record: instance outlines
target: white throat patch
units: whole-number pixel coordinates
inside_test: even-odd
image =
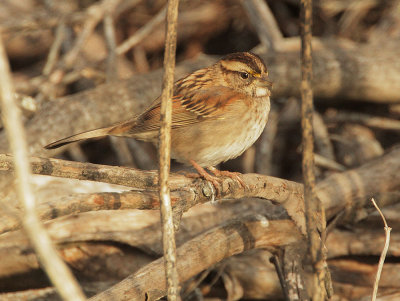
[[[257,97],[262,97],[269,96],[269,90],[266,88],[261,87],[257,87],[256,89],[256,93],[255,93]]]

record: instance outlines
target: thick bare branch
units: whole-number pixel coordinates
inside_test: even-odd
[[[74,178],[85,180],[92,180],[131,187],[142,190],[146,190],[145,194],[141,192],[134,193],[127,202],[131,202],[132,198],[136,203],[139,199],[141,203],[140,207],[147,208],[148,204],[152,204],[152,208],[159,208],[154,203],[154,193],[157,188],[158,179],[156,171],[141,171],[129,168],[100,165],[67,161],[56,159],[51,159],[31,158],[31,164],[33,172],[38,174]],[[226,178],[221,184],[219,198],[223,199],[253,196],[272,200],[278,203],[282,203],[297,222],[304,224],[302,217],[303,190],[302,185],[294,182],[272,177],[253,174],[245,174],[243,179],[249,189],[245,189],[229,178]],[[181,175],[171,173],[169,182],[170,188],[173,192],[173,199],[177,205],[176,198],[184,196],[186,197],[179,206],[182,210],[186,210],[195,204],[217,199],[208,182],[197,179],[191,179]],[[0,155],[0,170],[13,170],[12,157],[7,155]],[[6,220],[0,227],[2,232],[13,229],[19,225]],[[47,205],[43,204],[43,215],[47,215],[54,210],[51,203]],[[108,198],[106,195],[93,196],[95,201],[100,196],[99,202],[102,202],[102,197]],[[60,205],[60,212],[64,211],[63,207],[71,207],[71,205]]]
[[[85,241],[111,241],[124,244],[161,256],[163,252],[160,226],[159,213],[155,211],[121,210],[117,211],[104,211],[87,212],[55,219],[45,223],[48,233],[61,249],[67,248],[72,245]],[[273,204],[255,199],[246,199],[244,200],[232,200],[216,205],[205,205],[183,216],[181,223],[181,231],[177,231],[177,244],[181,245],[196,236],[229,220],[257,213],[263,215],[272,220],[287,219],[287,215],[282,208],[273,205]],[[40,267],[36,258],[31,256],[31,247],[27,238],[20,229],[3,235],[0,239],[0,256],[7,256],[8,260],[0,262],[0,278],[5,278],[16,274],[25,273]],[[69,263],[75,257],[66,257]],[[203,264],[200,262],[192,264]],[[299,231],[293,226],[296,232]]]
[[[400,170],[400,147],[395,147],[384,155],[369,162],[358,168],[331,175],[318,183],[316,187],[317,194],[325,208],[327,218],[331,218],[340,212],[344,210],[350,214],[352,210],[362,207],[372,197],[380,193],[384,193],[400,190],[400,184],[397,180],[398,170]],[[155,171],[141,171],[130,168],[108,166],[51,159],[31,158],[31,165],[34,173],[39,174],[99,181],[133,187],[139,189],[156,191],[158,179]],[[301,220],[303,197],[303,188],[301,184],[286,180],[257,174],[244,174],[243,180],[249,188],[245,190],[228,178],[221,183],[221,199],[248,197],[257,197],[272,200],[285,206],[292,218]],[[193,193],[193,198],[189,199],[189,203],[198,202],[205,202],[213,198],[209,184],[204,181],[190,179],[178,174],[170,174],[170,186],[172,191],[183,189]],[[13,170],[12,157],[7,155],[0,155],[0,170]],[[11,227],[7,224],[1,226],[2,231],[15,228],[15,223]]]
[[[243,218],[212,229],[186,243],[177,249],[177,256],[179,259],[177,266],[181,281],[184,281],[204,270],[204,267],[208,267],[226,258],[250,249],[259,248],[264,248],[274,251],[284,246],[297,241],[301,236],[299,232],[293,231],[293,224],[288,221],[269,221],[263,216],[257,215],[251,217]],[[162,259],[159,259],[146,266],[131,276],[127,277],[121,282],[109,289],[91,298],[91,300],[154,300],[166,295],[166,285],[162,270],[164,265]],[[192,264],[195,262],[200,262],[201,266]]]

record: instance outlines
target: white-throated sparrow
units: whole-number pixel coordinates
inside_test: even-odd
[[[266,66],[260,57],[248,52],[228,54],[212,66],[198,70],[179,80],[175,83],[172,104],[171,157],[183,163],[192,164],[202,176],[215,184],[216,178],[206,173],[202,167],[208,167],[216,175],[238,176],[233,173],[217,171],[213,166],[240,155],[255,142],[262,132],[267,122],[270,108],[270,92],[272,84],[269,80]],[[128,137],[151,142],[157,144],[160,126],[160,98],[158,98],[143,113],[129,120],[118,123],[109,127],[92,130],[68,137],[49,144],[44,148],[51,149],[73,142],[108,135]]]

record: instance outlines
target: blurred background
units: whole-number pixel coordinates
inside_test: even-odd
[[[108,125],[115,121],[108,115],[127,118],[141,112],[137,108],[157,97],[161,88],[160,73],[163,63],[166,0],[76,0],[62,1],[40,0],[2,0],[0,4],[1,35],[10,61],[17,99],[26,125],[31,155],[56,157],[76,161],[125,166],[148,170],[157,168],[157,151],[152,145],[130,139],[108,138],[75,144],[52,153],[43,150],[42,146],[57,139],[82,131]],[[315,108],[314,121],[316,180],[357,167],[381,156],[400,142],[400,0],[314,0],[313,5]],[[240,157],[223,164],[218,168],[246,173],[259,173],[301,182],[301,115],[299,94],[300,4],[295,0],[181,0],[179,12],[177,57],[178,78],[195,69],[214,62],[224,54],[240,51],[253,51],[261,54],[266,61],[274,86],[272,93],[272,107],[267,127],[258,141]],[[384,241],[380,218],[370,210],[361,209],[333,231],[328,240],[329,261],[337,300],[360,300],[371,293],[377,261]],[[213,300],[266,299],[275,300],[284,298],[268,252],[257,250],[243,256],[236,256],[209,270],[197,290],[187,292],[186,299]],[[105,243],[82,242],[78,247],[64,245],[63,254],[89,294],[94,294],[108,287],[159,256],[158,249],[135,248],[119,242]],[[11,268],[0,275],[0,300],[58,300],[46,278],[37,265],[21,270]],[[113,187],[89,186],[78,181],[61,184],[62,180],[36,178],[40,198],[55,198],[62,193],[79,192],[112,191]],[[392,300],[400,299],[399,237],[395,235],[381,281],[381,293],[396,294]],[[400,229],[399,206],[400,190],[380,195],[381,202],[393,205],[386,208],[392,228]],[[0,135],[0,151],[7,152],[4,131]],[[172,171],[187,170],[184,166],[174,163]],[[248,200],[248,207],[257,208],[256,200]],[[350,243],[356,240],[358,244],[353,250]],[[116,98],[103,102],[110,95]]]

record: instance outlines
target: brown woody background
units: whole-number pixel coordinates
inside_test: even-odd
[[[162,255],[160,224],[158,208],[156,172],[141,171],[157,169],[157,152],[151,145],[128,139],[113,138],[87,142],[59,150],[46,151],[42,145],[74,133],[107,125],[140,113],[161,91],[166,1],[150,0],[57,1],[25,0],[18,1],[2,0],[0,12],[1,35],[12,67],[13,81],[24,120],[33,172],[36,195],[39,203],[37,211],[65,261],[70,266],[87,296],[98,294],[130,275],[130,299],[163,297],[164,276],[162,260],[154,261]],[[176,78],[214,62],[221,55],[237,51],[255,51],[265,59],[274,83],[271,114],[266,129],[257,143],[241,157],[223,164],[220,168],[243,172],[248,191],[228,179],[223,182],[221,200],[216,204],[208,203],[213,197],[205,181],[188,179],[178,173],[171,174],[171,189],[177,223],[178,270],[183,283],[182,295],[185,300],[208,299],[284,299],[273,261],[280,262],[284,277],[294,270],[305,283],[310,270],[299,259],[306,249],[302,228],[302,177],[301,170],[299,1],[290,0],[268,1],[210,0],[193,0],[180,2]],[[393,229],[390,247],[381,279],[379,293],[390,301],[400,297],[399,235],[400,167],[400,59],[400,1],[319,0],[313,2],[314,133],[317,182],[316,191],[324,206],[328,224],[327,247],[335,300],[363,300],[371,294],[378,260],[384,243],[382,220],[370,203],[370,197],[375,198]],[[20,208],[15,194],[10,153],[6,136],[3,130],[0,134],[0,217],[0,300],[60,300],[44,274],[20,224]],[[173,172],[186,168],[173,163]],[[132,37],[132,46],[125,46],[124,42]],[[132,167],[140,170],[128,170],[119,166]],[[49,157],[78,162],[48,159]],[[105,300],[100,294],[95,300]]]

